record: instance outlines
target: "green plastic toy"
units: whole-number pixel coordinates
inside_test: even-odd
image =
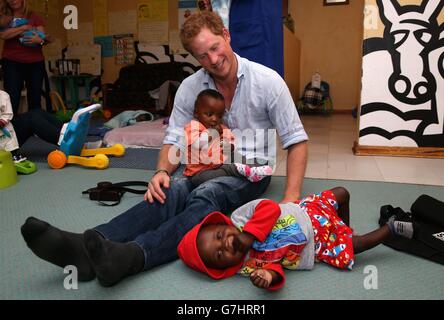
[[[69,122],[76,110],[73,110],[67,109],[64,103],[62,98],[60,96],[56,91],[52,91],[51,90],[50,95],[52,106],[56,112],[55,115],[60,121],[65,122],[63,123]]]
[[[4,150],[0,150],[0,189],[5,188],[6,188],[15,184],[18,182],[17,172],[12,158],[12,154],[9,152]]]
[[[24,174],[31,174],[37,171],[37,167],[35,163],[28,160],[23,161],[18,163],[15,163],[15,165],[17,173]]]

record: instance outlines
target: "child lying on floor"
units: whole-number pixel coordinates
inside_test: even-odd
[[[354,255],[372,248],[394,235],[400,235],[409,238],[413,238],[413,222],[404,217],[392,216],[385,225],[378,229],[362,236],[354,235],[349,225],[349,193],[344,187],[337,187],[318,194],[311,195],[294,203],[278,204],[271,200],[262,199],[254,200],[235,210],[229,218],[219,212],[213,212],[186,234],[178,246],[178,255],[189,268],[205,273],[214,279],[227,278],[237,273],[248,276],[255,286],[272,290],[280,289],[286,283],[283,268],[294,270],[312,269],[315,261],[321,261],[338,268],[351,270],[354,263]]]

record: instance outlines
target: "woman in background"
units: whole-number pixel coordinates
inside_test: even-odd
[[[48,37],[45,36],[44,25],[44,20],[38,13],[28,10],[27,0],[0,0],[0,14],[7,16],[12,17],[12,21],[8,28],[0,31],[0,37],[4,42],[2,56],[3,61],[2,64],[4,75],[4,89],[10,96],[14,115],[18,114],[18,110],[20,102],[21,92],[24,81],[27,91],[28,109],[41,109],[41,95],[42,87],[45,71],[45,63],[42,48],[48,41]],[[25,24],[14,23],[20,21]]]

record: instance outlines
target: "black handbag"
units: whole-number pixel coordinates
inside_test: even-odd
[[[136,194],[145,194],[147,190],[148,184],[147,182],[137,181],[131,181],[115,183],[105,181],[97,183],[97,186],[86,190],[81,193],[84,194],[88,194],[90,200],[97,201],[99,204],[107,206],[114,206],[119,204],[124,193],[128,192]],[[146,187],[142,190],[128,188],[128,186],[141,186]],[[106,203],[111,202],[113,203]]]
[[[388,246],[396,250],[407,252],[444,265],[444,202],[427,195],[422,195],[415,200],[411,207],[411,213],[406,213],[411,216],[415,228],[414,237],[409,239],[399,236],[394,236],[384,242],[384,245]],[[386,219],[380,219],[380,225],[385,224]]]

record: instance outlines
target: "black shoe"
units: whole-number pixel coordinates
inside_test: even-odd
[[[393,212],[394,208],[390,205],[385,205],[380,208],[380,217],[378,221],[379,225],[381,226],[385,225],[389,218],[393,215],[395,214]]]
[[[411,214],[404,211],[399,207],[393,208],[393,206],[389,205],[385,205],[380,208],[380,217],[378,221],[379,225],[381,226],[385,225],[390,218],[394,215],[396,216],[395,219],[399,221],[411,221],[412,219]]]
[[[24,156],[20,154],[15,154],[17,155],[13,155],[13,159],[14,163],[19,163],[27,160],[28,159]]]

